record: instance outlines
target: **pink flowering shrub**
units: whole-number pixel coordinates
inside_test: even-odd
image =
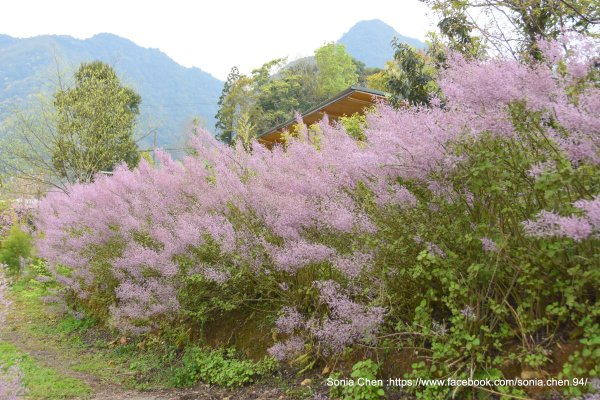
[[[6,235],[12,226],[13,225],[14,217],[6,210],[2,210],[4,211],[0,211],[0,237],[2,237]]]
[[[571,238],[577,241],[581,241],[590,237],[600,237],[600,194],[597,194],[593,199],[589,200],[582,199],[574,202],[573,205],[578,212],[580,216],[568,216],[564,217],[552,212],[542,211],[537,214],[535,221],[525,221],[524,226],[525,230],[529,235],[539,237],[564,237]]]
[[[575,330],[587,352],[576,355],[564,370],[598,374],[599,298],[600,272],[598,254],[598,194],[600,190],[600,90],[589,44],[576,41],[567,55],[557,43],[547,43],[548,62],[526,66],[509,60],[466,61],[455,55],[438,83],[445,94],[444,106],[396,110],[382,104],[368,118],[363,140],[357,141],[338,124],[321,123],[318,136],[301,128],[297,138],[271,151],[255,143],[250,150],[224,146],[206,134],[191,138],[192,154],[180,162],[160,153],[160,167],[154,169],[143,161],[134,171],[120,166],[111,177],[99,176],[93,184],[71,186],[69,195],[51,192],[40,204],[37,223],[39,253],[49,261],[57,278],[70,290],[70,301],[127,334],[140,334],[186,323],[198,330],[228,313],[266,316],[277,337],[269,352],[280,360],[340,354],[347,348],[423,349],[422,358],[414,364],[414,375],[468,377],[483,371],[501,374],[508,363],[539,370],[552,363],[551,352]]]
[[[12,226],[16,224],[19,224],[25,228],[29,225],[33,211],[36,209],[37,201],[29,199],[22,199],[8,205],[0,204],[0,240],[8,234]]]

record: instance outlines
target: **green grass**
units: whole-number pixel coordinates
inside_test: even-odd
[[[41,348],[61,355],[63,359],[70,360],[70,370],[81,372],[133,389],[152,389],[168,387],[168,378],[165,373],[166,366],[174,361],[174,354],[168,354],[163,343],[158,343],[150,349],[138,347],[136,342],[128,342],[124,345],[113,343],[120,335],[116,332],[104,331],[95,325],[94,321],[89,318],[77,319],[70,315],[61,314],[43,302],[42,298],[49,295],[54,284],[50,283],[43,283],[24,277],[12,286],[11,295],[13,302],[11,313],[11,329],[29,346]]]
[[[125,343],[121,343],[121,335],[117,332],[104,329],[96,325],[94,320],[90,318],[77,319],[42,301],[43,297],[50,295],[56,283],[41,283],[31,278],[32,274],[24,276],[12,286],[11,297],[13,304],[10,314],[8,330],[12,332],[13,341],[22,351],[14,350],[12,358],[23,358],[25,365],[37,365],[32,357],[26,355],[23,351],[29,351],[33,354],[46,352],[53,353],[58,361],[68,362],[70,370],[94,376],[103,381],[114,383],[130,389],[143,390],[168,388],[173,386],[173,379],[185,372],[186,367],[180,358],[182,349],[175,349],[173,337],[155,336],[144,337],[143,342],[128,337]],[[55,398],[84,397],[91,390],[84,383],[64,377],[47,367],[46,371],[30,375],[40,375],[37,382],[33,377],[29,378],[33,389],[29,394],[34,398]],[[207,371],[218,377],[228,373],[235,376],[216,379],[208,379],[222,384],[247,372],[243,367],[262,365],[229,359],[211,366]],[[44,385],[57,391],[56,397],[36,397],[38,393],[44,393]],[[253,381],[255,377],[263,374],[255,373],[252,368],[252,379],[245,379],[243,383]],[[77,382],[85,387],[85,391],[77,386]],[[73,386],[71,392],[65,391]],[[46,381],[43,375],[48,375]]]
[[[23,377],[22,381],[25,388],[27,397],[33,399],[50,399],[89,398],[91,394],[91,389],[87,384],[77,379],[66,376],[50,368],[42,366],[31,357],[10,343],[4,342],[0,342],[0,363],[8,367],[16,364],[23,373]]]

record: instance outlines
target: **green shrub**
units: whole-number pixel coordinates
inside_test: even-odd
[[[354,385],[334,386],[330,391],[330,395],[335,398],[341,398],[345,400],[377,400],[385,396],[385,392],[381,385],[382,381],[378,381],[377,377],[379,370],[379,366],[373,360],[368,359],[354,364],[352,369],[351,378]],[[334,376],[337,379],[339,375]]]
[[[339,120],[342,125],[348,134],[354,138],[362,141],[366,140],[365,131],[367,124],[367,120],[366,116],[358,113],[355,113],[350,116],[343,115]]]
[[[43,259],[35,259],[27,265],[29,274],[33,277],[44,276],[50,277],[51,276],[50,272],[46,263]]]
[[[2,242],[0,249],[0,264],[6,264],[8,268],[9,273],[14,274],[18,274],[20,270],[21,258],[26,259],[30,257],[32,253],[32,241],[30,235],[24,232],[15,224],[11,229],[6,237]]]
[[[175,386],[191,386],[200,381],[211,384],[227,387],[231,387],[240,386],[254,382],[259,377],[265,375],[274,370],[276,366],[275,361],[270,358],[266,358],[258,362],[254,362],[249,360],[241,360],[235,357],[235,349],[228,349],[210,350],[194,347],[187,350],[182,359],[182,366],[176,370],[170,382]]]
[[[419,205],[409,213],[391,212],[381,214],[379,227],[390,245],[382,248],[381,257],[387,260],[402,260],[394,265],[380,265],[380,272],[395,271],[384,279],[390,304],[388,317],[395,322],[400,341],[389,340],[386,346],[417,347],[427,354],[412,365],[411,379],[488,377],[513,378],[515,369],[545,373],[552,367],[554,354],[560,351],[562,345],[577,343],[582,349],[572,353],[561,376],[569,379],[582,376],[598,377],[600,361],[599,305],[596,293],[600,283],[599,257],[594,239],[577,240],[567,237],[534,237],[523,233],[523,221],[533,220],[540,209],[553,209],[566,216],[575,212],[572,205],[577,199],[598,191],[598,170],[596,166],[580,166],[576,169],[549,146],[539,131],[539,118],[516,105],[512,110],[520,139],[483,136],[477,141],[466,140],[456,145],[456,154],[464,159],[448,177],[450,200],[427,191],[418,192]],[[431,387],[412,389],[423,398],[438,398],[453,395],[455,388]],[[552,166],[535,179],[527,174],[531,167],[542,162],[540,155],[553,154]],[[526,389],[517,387],[494,387],[494,391],[508,395],[526,397]]]

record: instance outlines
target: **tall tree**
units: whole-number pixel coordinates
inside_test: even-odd
[[[295,62],[291,65],[285,67],[285,73],[296,78],[300,84],[301,88],[298,99],[299,107],[298,111],[304,111],[312,107],[324,99],[319,95],[317,82],[318,70],[316,64],[312,61],[308,59],[303,59]]]
[[[600,6],[597,0],[432,0],[421,0],[431,6],[440,16],[439,28],[441,32],[449,41],[451,46],[466,53],[472,52],[478,46],[477,37],[483,38],[498,51],[504,53],[508,52],[517,57],[524,55],[530,58],[539,59],[541,55],[537,45],[539,39],[555,39],[561,32],[574,31],[582,33],[597,32],[600,22]]]
[[[234,112],[231,108],[236,106],[232,104],[231,97],[230,96],[237,82],[240,78],[240,74],[238,69],[235,65],[231,70],[224,85],[220,96],[218,102],[219,109],[215,117],[217,121],[215,126],[218,132],[218,138],[225,143],[231,144],[233,140],[233,120]]]
[[[32,98],[26,108],[15,108],[12,115],[0,125],[0,174],[4,175],[0,191],[6,192],[11,196],[40,196],[50,188],[66,191],[66,181],[56,170],[52,162],[52,153],[55,148],[56,140],[56,112],[52,100],[47,96],[39,94]],[[61,75],[57,75],[60,83]]]
[[[418,51],[406,43],[402,43],[394,39],[391,43],[395,50],[394,57],[394,62],[389,65],[386,71],[388,88],[391,93],[391,103],[396,107],[400,106],[403,102],[407,102],[412,105],[423,106],[428,106],[430,102],[431,97],[438,92],[438,87],[435,81],[437,75],[437,71],[427,54],[421,51]]]
[[[381,73],[384,71],[380,68],[374,67],[367,67],[363,62],[353,58],[352,60],[355,66],[355,71],[358,77],[357,84],[361,86],[369,86],[369,80],[368,78],[379,73]]]
[[[294,113],[304,111],[335,94],[358,82],[358,70],[364,75],[362,80],[366,81],[366,75],[375,71],[365,68],[364,64],[353,61],[343,45],[328,43],[315,51],[315,64],[305,60],[286,66],[286,59],[274,59],[253,70],[250,76],[243,75],[234,67],[229,75],[218,104],[220,108],[216,116],[220,140],[231,145],[239,136],[245,141],[293,117]]]
[[[286,59],[279,59],[268,62],[260,68],[253,71],[253,78],[257,99],[257,105],[262,116],[256,121],[256,128],[261,132],[273,127],[287,120],[292,117],[294,112],[298,112],[302,111],[302,106],[300,100],[303,96],[302,76],[296,74],[296,71],[283,68]]]
[[[299,112],[315,104],[318,99],[316,95],[316,67],[302,64],[297,64],[289,68],[284,68],[286,59],[274,59],[253,70],[250,76],[240,74],[236,68],[232,69],[224,88],[219,104],[220,108],[217,114],[219,135],[220,140],[226,143],[232,144],[239,138],[245,142],[268,129],[291,118],[295,110]]]
[[[70,182],[90,182],[98,171],[111,171],[118,164],[125,161],[130,168],[138,164],[139,158],[138,148],[134,138],[134,124],[139,112],[140,96],[133,90],[122,85],[115,72],[109,65],[97,61],[89,63],[82,63],[75,75],[75,87],[57,91],[54,97],[54,104],[57,114],[56,141],[52,154],[52,163],[59,174]]]
[[[324,45],[315,51],[315,59],[318,71],[317,81],[320,95],[325,98],[329,97],[357,83],[358,81],[357,67],[352,58],[346,50],[344,45],[331,42]]]
[[[39,95],[23,109],[16,107],[12,115],[0,127],[0,171],[5,177],[3,190],[21,195],[41,195],[50,189],[68,190],[68,183],[89,182],[98,171],[111,171],[117,163],[126,162],[130,167],[137,164],[139,156],[133,134],[136,117],[139,113],[140,96],[132,90],[121,85],[115,73],[110,66],[97,62],[82,64],[75,74],[72,83],[67,84],[64,74],[57,65],[56,79],[58,88],[53,96]]]

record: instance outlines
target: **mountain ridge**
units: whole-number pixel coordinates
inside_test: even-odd
[[[100,60],[113,66],[122,82],[137,91],[142,97],[140,121],[143,131],[157,131],[157,145],[168,146],[182,143],[185,128],[194,117],[201,117],[210,131],[214,125],[218,98],[221,92],[223,82],[197,67],[185,67],[180,65],[159,49],[141,47],[130,40],[111,33],[99,33],[89,38],[79,39],[66,35],[41,35],[28,38],[17,38],[7,35],[0,35],[0,116],[8,116],[11,106],[22,104],[33,94],[43,92],[50,95],[55,89],[50,82],[56,75],[55,59],[59,61],[58,69],[65,72],[68,79],[81,62]],[[141,144],[149,147],[152,138],[148,137]]]
[[[139,131],[137,135],[147,134],[146,138],[140,141],[140,146],[147,147],[153,145],[153,132],[156,132],[156,145],[163,147],[182,147],[185,137],[184,132],[194,117],[200,117],[209,131],[214,131],[215,118],[218,108],[217,103],[224,83],[210,74],[197,67],[186,67],[179,64],[158,48],[140,46],[131,40],[112,33],[102,32],[81,40],[68,35],[50,34],[21,38],[0,34],[0,135],[3,119],[9,116],[13,107],[25,107],[32,96],[41,92],[50,95],[57,89],[56,83],[57,71],[62,71],[68,82],[78,66],[83,62],[99,60],[112,66],[123,83],[137,91],[142,97]],[[358,21],[336,41],[345,45],[349,53],[368,67],[384,67],[384,62],[393,58],[392,37],[420,48],[425,44],[416,39],[400,35],[394,28],[379,19]],[[311,62],[312,57],[307,57],[305,61]]]
[[[337,42],[343,44],[350,55],[356,59],[364,63],[368,67],[384,68],[386,61],[393,59],[394,51],[391,45],[391,41],[395,37],[400,41],[408,44],[419,49],[425,48],[425,44],[418,39],[404,36],[399,33],[390,25],[378,19],[360,21],[354,25],[346,32],[341,37]]]
[[[391,26],[379,19],[363,20],[356,23],[335,42],[339,44],[343,44],[349,54],[355,59],[364,63],[366,67],[385,68],[385,62],[393,59],[394,55],[394,50],[391,44],[393,38],[397,38],[400,42],[408,44],[418,49],[424,49],[427,45],[418,39],[406,36],[400,34]],[[287,68],[298,63],[306,63],[315,64],[314,56],[310,55],[291,60],[286,66]]]

